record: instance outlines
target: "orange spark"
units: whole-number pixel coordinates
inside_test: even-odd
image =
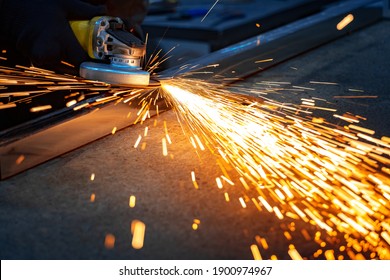
[[[104,245],[106,249],[113,249],[115,245],[115,236],[112,234],[106,234],[105,238]]]
[[[337,27],[336,25],[337,30],[341,30],[343,29],[348,25],[354,20],[354,16],[351,14],[349,14],[343,18],[337,25]]]
[[[20,155],[16,160],[15,164],[16,162],[16,165],[20,165],[25,159],[25,156],[24,155]]]
[[[144,244],[145,232],[146,227],[144,223],[141,221],[137,220],[133,220],[131,224],[131,231],[133,235],[132,242],[132,247],[135,249],[140,249],[142,248]]]
[[[130,208],[134,208],[136,203],[136,197],[133,195],[129,197],[129,206]]]
[[[250,247],[253,257],[254,260],[262,260],[262,259],[259,248],[258,247],[256,244],[252,244]]]

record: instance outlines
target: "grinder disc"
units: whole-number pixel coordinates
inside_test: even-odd
[[[86,79],[91,80],[95,80],[105,82],[111,84],[117,84],[133,86],[148,86],[150,79],[150,73],[146,71],[139,69],[135,67],[124,66],[120,66],[109,64],[90,62],[83,62],[80,67],[80,76]]]

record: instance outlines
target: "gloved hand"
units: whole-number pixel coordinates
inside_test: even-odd
[[[107,15],[111,16],[120,17],[124,22],[129,31],[133,32],[137,35],[142,39],[144,39],[142,30],[140,26],[147,14],[149,5],[149,0],[88,0],[88,2],[95,4],[105,4],[107,7]]]
[[[129,27],[133,27],[136,25],[140,25],[143,21],[147,14],[149,2],[146,0],[107,0],[106,3],[109,15],[117,16],[121,18],[126,22]]]
[[[81,47],[69,25],[69,20],[89,20],[95,16],[107,14],[107,10],[105,6],[100,6],[92,4],[79,0],[3,0],[0,12],[0,28],[3,44],[8,48],[13,48],[23,56],[27,57],[35,66],[73,74],[77,74],[79,65],[88,59],[87,53]],[[75,66],[75,68],[67,67],[60,61],[65,61]]]
[[[86,0],[90,3],[95,4],[105,4],[107,7],[107,15],[119,17],[126,21],[129,27],[131,27],[134,25],[140,25],[143,21],[147,13],[149,5],[149,0]]]

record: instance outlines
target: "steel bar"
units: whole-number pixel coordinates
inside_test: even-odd
[[[210,12],[202,22],[200,17],[183,16],[180,12],[174,16],[170,15],[164,16],[159,15],[147,17],[143,25],[146,32],[150,35],[153,40],[170,39],[175,41],[175,39],[202,42],[209,45],[211,51],[215,51],[253,36],[257,34],[259,29],[254,23],[259,22],[263,23],[262,30],[270,30],[297,20],[301,18],[315,13],[321,10],[323,6],[330,2],[334,2],[337,0],[286,0],[282,3],[279,1],[272,1],[255,0],[251,1],[236,1],[237,3],[229,5],[228,1],[220,1],[216,7],[220,11]],[[198,3],[194,6],[201,10],[210,8],[208,3]],[[187,3],[182,3],[178,10],[179,11],[188,9],[193,6]]]
[[[135,101],[133,106],[123,103],[112,103],[99,109],[97,108],[86,114],[82,114],[77,117],[49,125],[42,129],[22,134],[13,135],[14,139],[2,139],[3,142],[0,147],[0,179],[4,179],[10,177],[56,157],[71,151],[103,137],[112,134],[114,129],[118,131],[133,124],[137,117],[138,108]],[[159,103],[160,112],[164,112],[165,103]],[[150,116],[154,116],[158,113],[154,110],[150,110]]]
[[[191,77],[209,80],[209,81],[218,80],[222,77],[230,83],[235,79],[240,79],[256,73],[286,60],[336,39],[358,29],[378,21],[382,18],[382,6],[380,1],[365,0],[344,1],[330,6],[322,12],[297,21],[260,35],[256,36],[194,60],[188,62],[184,65],[162,71],[161,76],[169,78],[193,72],[194,73]],[[336,25],[348,14],[353,14],[354,20],[347,26],[341,30],[337,30]],[[208,68],[209,65],[219,65],[215,68]],[[208,73],[213,70],[214,76]],[[262,63],[257,63],[260,61],[265,61]]]

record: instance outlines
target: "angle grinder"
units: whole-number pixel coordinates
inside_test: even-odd
[[[120,18],[107,16],[98,16],[89,21],[71,21],[70,25],[75,35],[82,46],[91,58],[99,62],[94,62],[90,61],[82,63],[80,67],[80,76],[86,79],[102,81],[110,84],[140,87],[145,87],[149,85],[150,81],[150,73],[143,70],[141,66],[146,53],[146,45],[142,40],[129,31],[125,30],[124,22]]]

